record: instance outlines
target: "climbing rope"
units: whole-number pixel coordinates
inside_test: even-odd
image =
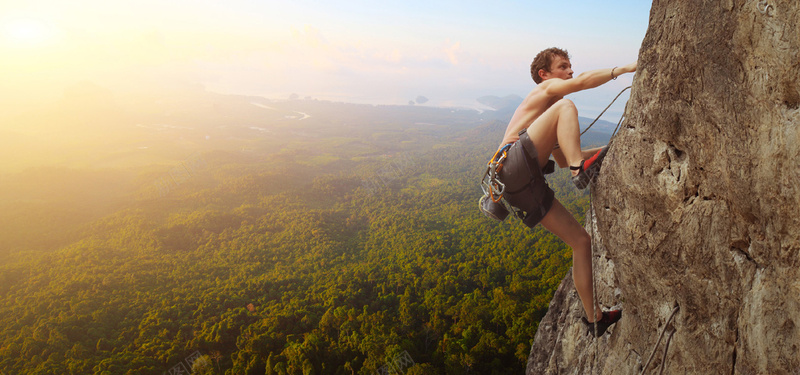
[[[615,136],[623,120],[624,118],[625,120],[625,113],[627,113],[627,101],[623,113],[623,115],[621,116],[619,121],[611,135],[610,140],[614,139]]]
[[[594,269],[594,254],[595,232],[594,224],[595,218],[595,212],[593,202],[594,189],[590,188],[589,202],[590,206],[591,220],[589,224],[591,227],[591,247],[592,277],[592,312],[593,320],[596,321],[596,311],[597,301]],[[662,329],[658,339],[645,366],[643,367],[641,375],[645,374],[665,333],[667,328],[680,308],[676,305],[667,321]],[[659,374],[663,374],[666,364],[666,360],[669,347],[672,338],[677,330],[673,329],[667,339],[664,349]],[[580,133],[582,135],[588,131],[611,106],[623,92],[631,88],[631,86],[624,88],[584,131]],[[627,112],[627,102],[625,108],[610,138],[609,143],[613,140],[623,121]],[[759,9],[762,14],[769,15],[769,10],[772,6],[768,4],[765,0],[761,0],[758,5],[764,6],[763,10]],[[597,349],[598,343],[595,339],[594,352],[594,356],[590,370],[590,374],[594,373],[594,369],[597,358]],[[594,337],[597,338],[597,326],[595,323],[594,328]]]
[[[594,353],[592,363],[590,369],[590,374],[594,373],[595,362],[597,361],[597,348],[598,344],[597,335],[597,319],[596,315],[597,297],[594,271],[595,273],[594,260],[595,228],[594,224],[595,220],[595,213],[593,203],[594,188],[590,187],[589,199],[591,216],[589,224],[591,229],[590,242],[590,252],[592,271],[592,309],[593,331],[594,342],[593,349]],[[631,86],[627,86],[619,92],[611,102],[587,127],[580,135],[582,135],[587,132],[614,103],[621,95],[625,91],[631,88]],[[624,111],[610,138],[609,143],[613,140],[618,128],[625,117],[627,110],[627,102]]]
[[[594,321],[597,322],[596,312],[597,300],[594,268],[595,220],[595,213],[593,202],[594,188],[591,186],[589,195],[590,211],[591,215],[589,224],[591,228],[590,246],[590,250],[592,266],[592,316]],[[645,374],[665,333],[673,318],[680,308],[676,306],[662,329],[658,339],[645,366],[643,367],[641,375]],[[677,330],[673,329],[667,339],[665,345],[659,375],[663,374],[666,364],[666,360],[669,347],[672,338]],[[625,90],[631,89],[631,85],[622,90],[600,114],[581,134],[582,135],[591,128]],[[609,143],[613,140],[624,119],[627,112],[627,102],[625,108],[610,138]],[[594,341],[594,354],[590,370],[590,374],[594,373],[595,362],[597,361],[597,352],[598,340]],[[594,337],[597,338],[597,324],[594,324]],[[769,5],[767,5],[762,13],[768,12]]]
[[[597,329],[597,324],[596,309],[597,301],[594,272],[594,254],[593,252],[595,240],[595,229],[594,231],[595,214],[593,206],[593,194],[594,188],[590,186],[590,195],[589,199],[591,216],[589,224],[591,228],[590,245],[590,252],[592,271],[592,318],[594,322],[593,327],[594,354],[590,371],[590,375],[594,373],[594,366],[597,359],[597,348],[598,344]]]
[[[643,367],[641,375],[643,375],[646,373],[649,366],[662,339],[667,328],[675,315],[679,310],[679,306],[676,306],[673,310],[667,321],[662,329],[658,339],[645,366]],[[665,345],[664,354],[662,359],[661,372],[662,374],[665,366],[667,351],[673,334],[676,332],[673,330],[670,335]]]
[[[664,371],[666,363],[666,359],[669,346],[670,343],[673,335],[674,335],[676,331],[672,330],[666,341],[664,353],[662,359],[661,369],[658,375],[662,375]]]
[[[595,232],[594,228],[595,212],[593,202],[594,189],[593,186],[590,190],[589,198],[591,217],[591,222],[589,223],[591,227],[591,250],[592,272],[592,311],[593,319],[597,321],[596,314],[596,310],[597,301],[594,270],[594,254]],[[675,315],[680,310],[678,305],[673,310],[662,330],[647,362],[642,371],[641,375],[645,374],[663,337],[665,332]],[[675,330],[673,330],[666,341],[659,374],[663,374],[665,368],[668,349]],[[609,143],[613,140],[623,121],[627,112],[627,104],[626,102],[625,109],[616,126],[610,138]],[[623,92],[632,86],[628,86],[622,90],[593,122],[581,134],[585,133],[615,101]],[[594,349],[594,357],[590,373],[593,373],[594,365],[597,358],[597,342],[595,342]],[[594,328],[594,336],[597,337],[597,326],[595,323]]]
[[[631,88],[633,86],[627,86],[619,92],[616,96],[611,102],[589,125],[585,130],[580,133],[580,135],[582,135],[588,131],[601,117],[614,103],[619,97],[623,93],[627,90]],[[627,108],[627,103],[626,106]],[[624,113],[623,116],[624,118]]]

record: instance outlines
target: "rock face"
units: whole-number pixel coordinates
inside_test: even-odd
[[[655,0],[652,7],[648,32],[643,43],[625,122],[612,144],[593,192],[596,232],[594,252],[597,295],[604,308],[619,304],[624,310],[623,319],[602,338],[592,341],[578,319],[584,315],[569,275],[565,278],[537,332],[526,372],[532,374],[638,374],[645,371],[677,374],[800,374],[800,145],[800,3],[796,0]],[[673,321],[665,327],[666,321],[677,306]],[[642,368],[655,352],[649,368]],[[657,347],[660,332],[666,333]]]

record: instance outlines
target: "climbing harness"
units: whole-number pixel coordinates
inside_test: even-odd
[[[645,374],[651,362],[659,344],[663,337],[666,330],[673,318],[680,308],[680,307],[676,305],[664,326],[655,345],[647,362],[642,371],[641,375]],[[666,357],[669,346],[671,339],[675,332],[673,329],[665,344],[664,354],[663,354],[661,367],[660,374],[663,373],[665,367],[666,361]]]
[[[538,224],[552,206],[554,199],[554,192],[547,184],[543,175],[554,172],[555,162],[549,160],[540,168],[536,148],[527,133],[525,128],[519,134],[519,141],[501,147],[490,160],[481,182],[481,186],[484,193],[479,202],[480,209],[486,216],[501,222],[511,212],[531,228]]]

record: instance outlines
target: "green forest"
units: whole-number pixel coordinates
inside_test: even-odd
[[[89,127],[114,121],[128,125],[115,145],[99,142],[91,163],[77,156],[57,166],[31,166],[4,173],[0,188],[0,374],[504,374],[523,373],[535,332],[559,283],[571,266],[571,250],[540,226],[531,231],[512,216],[498,224],[478,212],[479,179],[505,128],[504,113],[404,106],[386,107],[299,100],[252,105],[253,97],[201,96],[215,105],[173,102],[170,119],[198,125],[191,131],[174,127],[156,132],[140,124],[164,123],[165,111],[140,112],[114,104],[103,119],[75,119]],[[589,203],[586,192],[577,192],[563,169],[548,178],[559,199],[581,221]],[[279,113],[270,118],[256,111],[268,107]],[[587,133],[588,139],[602,142],[603,135]],[[77,136],[71,142],[90,142]]]

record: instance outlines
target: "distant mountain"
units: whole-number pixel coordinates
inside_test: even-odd
[[[504,97],[500,97],[492,95],[483,96],[476,99],[479,103],[494,109],[494,111],[488,111],[484,114],[484,118],[508,122],[513,114],[517,106],[522,102],[523,98],[517,95],[512,94]],[[587,135],[593,132],[605,134],[599,137],[607,139],[616,127],[616,123],[603,120],[597,120]],[[595,118],[579,117],[579,122],[582,130],[586,129]]]
[[[614,123],[600,119],[592,126],[589,132],[593,132],[606,133],[610,135],[613,132],[617,125],[618,124]],[[584,131],[595,119],[591,118],[583,117],[579,116],[579,120],[580,128]]]
[[[512,94],[501,98],[497,96],[491,95],[483,96],[476,99],[479,103],[494,109],[497,110],[501,110],[509,108],[515,108],[522,102],[523,98],[517,95]]]

